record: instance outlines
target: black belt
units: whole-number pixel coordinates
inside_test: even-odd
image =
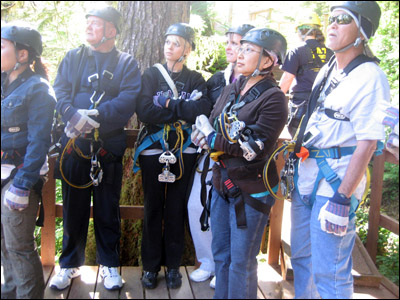
[[[266,215],[270,213],[271,206],[268,205],[259,201],[254,198],[249,194],[242,191],[240,189],[228,176],[226,168],[221,167],[221,178],[227,191],[227,196],[235,199],[235,204],[234,202],[237,225],[237,227],[242,229],[247,228],[247,225],[245,213],[245,203],[252,207],[254,209]]]

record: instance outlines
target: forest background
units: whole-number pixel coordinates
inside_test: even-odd
[[[125,20],[122,33],[118,38],[117,47],[134,55],[138,62],[142,72],[152,64],[162,59],[162,37],[168,25],[178,22],[187,22],[196,30],[196,50],[192,52],[187,63],[189,68],[201,72],[206,80],[216,72],[224,69],[227,65],[224,50],[226,30],[233,25],[248,23],[258,27],[267,27],[278,30],[286,37],[289,49],[300,43],[294,28],[313,11],[320,16],[325,36],[331,1],[153,1],[153,9],[149,11],[147,1],[104,1],[103,4],[113,5],[121,11]],[[36,27],[42,34],[44,46],[43,58],[47,61],[49,67],[51,82],[54,82],[58,66],[67,52],[85,42],[85,14],[92,8],[102,5],[101,1],[1,1],[1,19],[2,25],[6,22],[22,20]],[[390,83],[392,104],[398,107],[399,103],[399,1],[377,1],[382,11],[379,28],[369,44],[375,55],[381,60],[380,64]],[[377,263],[380,271],[398,285],[399,281],[399,241],[398,236],[381,227],[379,236]],[[123,220],[121,225],[123,233],[121,240],[121,260],[123,265],[140,265],[140,246],[142,221],[131,221]],[[382,208],[384,212],[398,220],[398,195],[399,171],[398,166],[386,164],[385,171]],[[125,167],[123,187],[121,195],[121,204],[132,205],[143,204],[143,197],[140,181],[140,173],[133,177],[130,171],[132,150],[127,149],[124,161]],[[155,24],[159,30],[150,31],[149,39],[156,41],[160,47],[152,46],[152,51],[143,51],[156,54],[150,58],[139,52],[145,42],[143,38],[130,45],[131,41],[127,33],[140,27],[139,20],[143,20],[142,12],[145,16],[143,24]],[[358,222],[357,231],[364,242],[368,228],[368,214],[369,198],[358,212]],[[86,254],[86,265],[95,264],[95,244],[92,225],[89,232]],[[182,263],[194,265],[194,250],[187,230],[185,254]],[[61,253],[62,237],[62,219],[58,219],[56,233],[56,261]],[[138,128],[138,123],[134,116],[127,127]],[[62,202],[59,181],[57,187],[57,201]],[[37,232],[38,247],[40,251],[40,228]],[[147,33],[149,28],[144,26],[140,30]]]

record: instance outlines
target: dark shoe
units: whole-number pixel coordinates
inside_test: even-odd
[[[166,275],[166,281],[168,288],[172,289],[176,289],[180,287],[181,287],[182,283],[182,279],[181,281],[182,276],[179,271],[178,269],[168,269]]]
[[[156,288],[157,284],[157,280],[158,272],[150,272],[144,271],[141,281],[144,288],[148,289],[152,289]]]

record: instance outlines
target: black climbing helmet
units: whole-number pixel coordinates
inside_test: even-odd
[[[235,33],[241,35],[242,37],[249,31],[254,28],[256,28],[252,25],[248,24],[242,24],[242,25],[234,27],[229,28],[226,34],[231,33]]]
[[[354,13],[356,16],[361,15],[361,23],[360,25],[363,29],[368,39],[374,35],[379,25],[380,18],[381,12],[379,5],[374,1],[344,1],[330,7],[330,11],[342,8],[347,9]]]
[[[27,25],[16,25],[11,24],[7,24],[1,28],[1,38],[9,40],[26,47],[34,51],[36,57],[40,57],[43,51],[42,40],[41,34],[36,30]]]
[[[255,44],[259,46],[268,51],[273,51],[278,57],[278,64],[282,64],[285,58],[286,54],[287,44],[286,40],[283,35],[276,31],[272,29],[266,28],[254,28],[246,33],[244,37],[241,40],[241,44],[247,42]]]
[[[90,11],[86,15],[86,19],[90,16],[95,16],[100,18],[106,21],[113,23],[116,29],[118,34],[119,34],[121,29],[122,17],[119,11],[114,8],[110,6],[100,8],[96,8]]]
[[[177,23],[168,27],[167,31],[165,34],[165,38],[169,35],[175,35],[179,36],[183,38],[191,44],[192,48],[192,50],[195,50],[194,36],[195,36],[194,30],[187,24],[185,23]]]

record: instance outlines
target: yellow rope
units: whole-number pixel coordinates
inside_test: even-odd
[[[285,142],[287,141],[283,142],[282,146],[277,148],[271,155],[264,167],[263,174],[263,181],[265,186],[270,193],[275,199],[279,200],[283,200],[287,198],[289,193],[289,188],[287,185],[286,190],[286,194],[281,197],[280,197],[275,193],[273,191],[269,183],[267,173],[268,175],[268,169],[271,162],[275,157],[275,156],[280,154],[282,151],[283,153],[287,152],[287,155],[294,150],[295,144],[294,142]],[[279,188],[281,188],[280,183],[281,180],[279,180]]]
[[[79,149],[78,155],[80,153],[82,153],[78,147],[76,146],[75,145],[75,140],[76,138],[73,139],[69,139],[64,149],[60,158],[60,165],[59,167],[61,175],[65,182],[72,187],[79,189],[84,189],[90,187],[92,184],[93,186],[93,181],[91,181],[83,185],[79,186],[72,183],[68,180],[66,178],[63,171],[62,166],[63,161],[66,150],[70,148],[72,144],[72,146],[75,152],[75,149]],[[87,156],[83,156],[81,157],[87,158]]]

